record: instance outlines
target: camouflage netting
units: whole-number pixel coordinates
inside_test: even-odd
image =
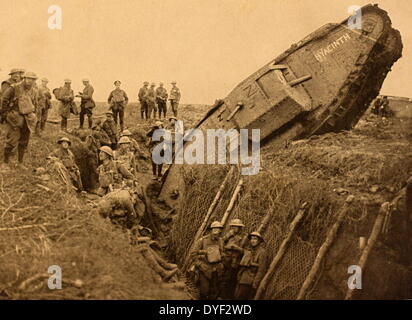
[[[377,124],[373,118],[370,123],[364,121],[352,132],[325,135],[293,143],[287,148],[275,152],[268,146],[262,150],[262,171],[256,176],[243,176],[243,188],[228,219],[239,218],[245,223],[247,232],[260,229],[265,239],[270,263],[273,259],[289,230],[290,225],[303,203],[307,203],[303,217],[292,235],[284,255],[273,272],[268,275],[268,285],[263,295],[263,299],[296,299],[314,263],[315,259],[331,228],[336,222],[348,195],[354,195],[354,201],[350,204],[332,245],[304,296],[305,299],[327,298],[334,299],[343,299],[346,293],[348,276],[347,269],[349,265],[357,264],[360,256],[359,237],[369,237],[380,206],[383,202],[392,200],[403,186],[412,170],[411,142],[408,135],[399,135],[403,128],[396,128],[396,134],[376,138],[382,124]],[[184,261],[194,237],[215,195],[229,168],[217,166],[204,166],[185,170],[185,181],[190,187],[185,195],[184,207],[173,229],[173,238],[177,261]],[[381,236],[379,244],[370,258],[377,265],[381,265],[392,259],[391,268],[399,276],[393,283],[411,283],[411,275],[402,265],[402,253],[396,258],[388,258],[388,252],[405,250],[398,243],[408,241],[405,234],[393,241],[392,249],[387,248],[386,236]],[[210,220],[221,219],[240,177],[237,169]],[[370,278],[381,283],[379,296],[371,287],[369,293],[378,297],[403,297],[404,288],[398,290],[388,285],[392,281],[382,274],[380,279]],[[397,234],[406,230],[393,228],[392,233]],[[386,124],[388,133],[393,129],[393,125]],[[393,215],[398,218],[405,215]]]
[[[216,166],[189,166],[185,168],[184,179],[187,186],[190,186],[184,196],[182,211],[174,222],[171,234],[172,243],[171,248],[174,252],[176,261],[182,263],[187,255],[196,233],[204,220],[208,210],[220,186],[229,170],[228,166],[214,165]],[[227,186],[224,190],[220,201],[209,220],[210,221],[221,219],[235,187],[238,179],[238,173],[235,171],[229,178],[227,182]]]

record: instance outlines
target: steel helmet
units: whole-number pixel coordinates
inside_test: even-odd
[[[243,226],[245,226],[241,220],[239,219],[232,219],[229,226],[245,227]]]
[[[17,68],[13,68],[13,70],[12,68],[9,74],[10,75],[17,73],[20,73],[21,71],[21,70]]]
[[[127,144],[131,143],[130,139],[126,136],[122,136],[119,141],[118,144]]]
[[[107,154],[112,157],[113,157],[113,152],[111,148],[107,146],[104,146],[99,149],[99,150]]]
[[[30,71],[26,72],[25,72],[23,76],[23,78],[29,78],[37,80],[35,79],[37,79],[37,75],[33,72],[28,72]]]
[[[130,136],[133,134],[127,129],[123,131],[122,130],[121,136]]]
[[[155,126],[162,126],[163,124],[163,122],[161,121],[156,121],[155,124]]]
[[[211,229],[216,228],[223,228],[223,224],[222,226],[221,222],[217,221],[216,221],[212,222],[212,223],[210,227]]]
[[[113,112],[112,111],[108,111],[104,113],[106,114],[104,115],[109,115],[114,116]]]
[[[63,142],[68,142],[70,146],[71,144],[71,142],[69,138],[65,137],[61,137],[57,142],[59,144]]]
[[[261,241],[265,241],[264,240],[262,236],[258,231],[253,231],[255,232],[251,232],[248,237],[249,239],[253,236],[255,236],[261,239]]]

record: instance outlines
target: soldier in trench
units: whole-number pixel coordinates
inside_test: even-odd
[[[255,231],[248,235],[249,242],[249,246],[243,249],[243,255],[239,265],[239,271],[237,277],[237,284],[235,292],[235,299],[242,300],[249,300],[254,298],[257,289],[268,268],[267,261],[266,251],[264,247],[264,240],[262,236],[259,232]]]
[[[221,233],[223,229],[223,225],[218,221],[214,221],[210,226],[211,232],[207,235],[198,240],[191,254],[194,260],[194,264],[198,278],[198,283],[200,294],[200,299],[213,300],[217,299],[222,291],[223,287],[224,265],[223,266],[224,250],[223,240],[221,237]]]

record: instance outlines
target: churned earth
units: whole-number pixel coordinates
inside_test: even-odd
[[[27,171],[21,172],[15,170],[0,172],[0,299],[191,299],[190,291],[182,282],[166,284],[150,269],[137,249],[130,244],[127,234],[109,222],[91,213],[88,197],[77,195],[53,179],[45,181],[34,170],[45,165],[45,156],[54,149],[56,140],[61,136],[58,123],[48,123],[46,131],[41,138],[32,136],[26,159]],[[397,119],[384,120],[367,113],[352,131],[315,137],[305,140],[292,142],[285,149],[274,151],[268,146],[262,149],[262,173],[248,180],[244,193],[245,199],[250,199],[250,203],[242,202],[250,212],[267,212],[270,208],[259,197],[246,195],[269,192],[273,186],[280,185],[283,180],[290,182],[291,198],[284,203],[285,210],[294,211],[313,191],[313,199],[318,199],[320,204],[326,202],[338,206],[348,194],[352,194],[372,208],[385,201],[391,201],[412,173],[412,138],[410,121]],[[132,131],[139,140],[143,141],[145,133],[152,123],[143,122],[136,104],[130,104],[125,115],[126,127]],[[207,106],[197,105],[183,105],[179,111],[186,128],[191,128],[207,110]],[[52,265],[59,265],[63,271],[63,290],[50,290],[47,286],[47,268]],[[339,298],[338,290],[330,292],[331,281],[325,271],[318,288],[313,294],[313,298]],[[142,185],[152,185],[152,190],[157,190],[151,179],[150,164],[147,160],[144,165],[148,171],[138,175]],[[103,114],[108,106],[99,102],[94,114]],[[78,127],[78,120],[74,117],[69,123],[69,128]],[[269,173],[275,177],[276,183],[267,178]],[[337,249],[332,249],[331,254],[338,257]],[[4,142],[4,129],[0,139]],[[334,270],[331,264],[329,274]],[[306,240],[312,235],[305,234]]]

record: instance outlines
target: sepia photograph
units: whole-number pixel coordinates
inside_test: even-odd
[[[267,304],[287,300],[412,300],[412,80],[412,6],[409,0],[356,1],[264,0],[34,0],[0,1],[0,84],[0,300],[112,300],[153,301],[152,318],[219,316],[225,314],[255,317]]]

